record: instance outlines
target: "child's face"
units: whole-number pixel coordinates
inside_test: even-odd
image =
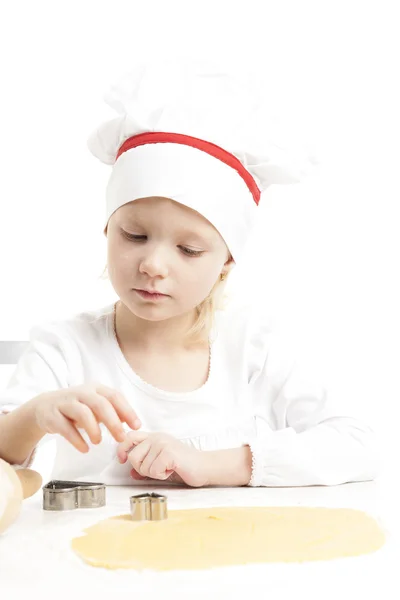
[[[224,240],[214,226],[201,215],[187,207],[167,198],[152,197],[134,201],[119,208],[111,217],[107,228],[108,248],[108,271],[110,280],[121,301],[138,317],[148,320],[162,320],[187,313],[200,304],[211,291],[222,271],[228,271],[234,264]],[[169,295],[160,301],[145,301],[134,289],[148,289]],[[128,235],[143,236],[138,239],[129,239]]]

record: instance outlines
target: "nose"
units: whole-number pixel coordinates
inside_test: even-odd
[[[159,276],[164,278],[168,275],[168,271],[165,248],[160,245],[150,247],[149,243],[140,262],[139,271],[142,273],[146,274],[150,277],[154,277]]]

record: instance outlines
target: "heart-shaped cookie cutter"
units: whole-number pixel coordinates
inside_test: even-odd
[[[136,521],[146,521],[144,520],[158,521],[166,519],[168,515],[167,510],[167,498],[166,496],[154,493],[146,493],[130,497],[131,518]]]
[[[80,508],[96,508],[105,506],[106,502],[106,485],[101,483],[55,480],[52,480],[43,487],[43,509],[53,511],[70,510]]]

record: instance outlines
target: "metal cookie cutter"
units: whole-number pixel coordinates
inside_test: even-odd
[[[52,480],[43,487],[43,509],[56,511],[69,510],[79,508],[95,508],[105,506],[106,502],[106,484],[98,483],[71,481]]]
[[[130,497],[130,501],[131,515],[133,520],[137,521],[150,520],[155,521],[167,519],[167,500],[166,496],[154,493],[150,494],[142,494]]]

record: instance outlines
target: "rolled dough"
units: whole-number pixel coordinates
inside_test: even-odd
[[[169,511],[168,520],[156,522],[134,522],[129,515],[122,515],[104,520],[86,529],[86,535],[72,539],[72,547],[75,553],[90,565],[112,569],[122,568],[163,570],[186,569],[205,569],[214,567],[252,563],[317,561],[372,553],[382,547],[385,541],[385,535],[373,518],[358,510],[304,507],[229,507],[180,510]]]

